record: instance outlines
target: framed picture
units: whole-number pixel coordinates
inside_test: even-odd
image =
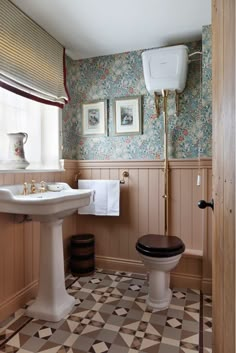
[[[100,100],[98,101],[94,101],[82,104],[82,127],[83,135],[86,136],[106,136],[107,134],[107,100]]]
[[[114,126],[113,127],[114,135],[131,135],[142,134],[142,119],[141,96],[132,96],[134,97],[129,97],[115,98],[113,105],[113,122]]]

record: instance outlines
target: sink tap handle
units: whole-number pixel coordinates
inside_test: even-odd
[[[36,189],[35,180],[32,180],[31,183],[31,193],[36,193]]]
[[[22,194],[25,195],[29,194],[28,193],[28,187],[27,182],[24,182],[23,185],[23,190]]]
[[[40,184],[40,192],[46,192],[46,183],[43,181],[41,181]]]

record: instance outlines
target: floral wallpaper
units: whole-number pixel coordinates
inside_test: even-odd
[[[144,80],[141,55],[142,50],[76,61],[67,58],[67,83],[71,99],[63,111],[63,142],[64,146],[63,157],[68,159],[87,160],[150,160],[163,158],[163,115],[157,116],[154,101],[154,96],[149,94],[146,89]],[[202,50],[202,43],[204,52],[203,67],[203,83],[206,87],[202,90],[203,94],[203,109],[202,109],[200,90],[200,60],[194,60],[189,65],[188,77],[185,90],[180,96],[180,113],[178,117],[175,116],[175,100],[173,92],[168,96],[169,142],[169,158],[196,158],[200,147],[202,157],[211,157],[211,96],[210,92],[211,66],[210,56],[211,48],[209,27],[204,27],[203,34],[203,42],[199,41],[187,44],[190,53]],[[143,134],[130,136],[113,136],[113,118],[112,103],[115,97],[135,96],[142,95],[143,99]],[[108,137],[82,137],[82,103],[90,102],[91,100],[108,99]],[[197,55],[194,59],[199,59]]]
[[[208,152],[207,157],[212,157],[212,36],[211,25],[207,26],[203,26],[202,33],[202,53],[203,51],[202,60],[202,117],[203,115],[202,124],[200,130],[202,130],[202,136],[205,136],[200,141],[201,152],[204,156],[204,151],[206,148]]]

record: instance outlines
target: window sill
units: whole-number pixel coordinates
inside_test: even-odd
[[[63,172],[66,170],[64,169],[55,169],[57,168],[50,169],[46,169],[40,168],[42,169],[17,169],[1,170],[0,168],[0,174],[9,173],[15,174],[18,173],[36,173],[59,172]]]
[[[5,161],[1,161],[0,159],[0,174],[9,173],[15,174],[18,173],[38,173],[59,172],[63,172],[65,171],[64,166],[64,159],[61,159],[57,162],[52,162],[50,166],[50,163],[44,165],[39,163],[31,163],[28,167],[28,168],[23,169],[17,168],[19,169],[7,168],[10,165]],[[12,165],[12,167],[14,166],[16,165]]]

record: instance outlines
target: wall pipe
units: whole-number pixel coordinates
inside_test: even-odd
[[[162,89],[161,91],[163,99],[163,107],[164,129],[164,192],[163,196],[164,200],[164,234],[168,236],[169,216],[169,172],[168,149],[168,125],[167,104],[167,100],[169,92],[170,91],[166,89]],[[159,96],[157,92],[154,92],[155,100],[155,104],[157,116],[161,115],[160,114],[159,100]],[[179,94],[176,89],[175,92],[176,113],[177,117],[179,113]],[[188,55],[189,58],[195,55],[202,55],[202,51],[198,51]],[[193,60],[189,60],[189,64],[191,61]]]
[[[164,234],[166,235],[168,234],[169,216],[169,172],[168,151],[168,126],[167,105],[167,99],[169,92],[168,90],[162,90],[163,102],[163,107],[164,129],[164,196],[163,194],[164,202]],[[159,99],[158,95],[155,91],[155,103],[158,116],[159,114],[159,103],[158,99]]]
[[[163,196],[165,204],[164,209],[164,225],[165,223],[164,234],[166,235],[168,234],[169,216],[169,172],[168,151],[168,126],[167,105],[167,99],[169,91],[167,90],[162,90],[162,94],[164,102],[163,110],[164,126],[164,194]]]

